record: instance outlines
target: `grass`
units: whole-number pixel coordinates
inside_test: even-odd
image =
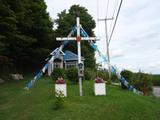
[[[65,103],[65,107],[63,109],[55,110],[54,107],[55,98],[54,95],[54,86],[50,78],[44,78],[37,82],[31,91],[26,91],[23,89],[26,81],[22,81],[18,82],[8,83],[0,86],[0,120],[160,120],[160,101],[151,97],[138,96],[126,90],[122,90],[122,89],[116,86],[107,85],[107,96],[93,96],[93,83],[90,81],[85,81],[83,84],[84,97],[78,97],[78,85],[68,85],[68,97],[64,99]]]

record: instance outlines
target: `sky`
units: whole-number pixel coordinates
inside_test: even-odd
[[[110,43],[110,48],[111,64],[117,66],[121,70],[126,69],[130,70],[134,72],[138,72],[140,70],[147,73],[160,74],[160,13],[159,15],[160,9],[160,0],[123,0],[122,6],[119,15],[113,36]],[[96,22],[96,28],[94,29],[96,36],[102,38],[97,43],[99,50],[106,54],[106,44],[105,33],[104,22],[98,22],[97,19],[104,18],[109,18],[114,17],[115,19],[115,14],[117,11],[120,0],[63,0],[45,0],[47,6],[47,10],[52,18],[53,19],[57,19],[57,13],[59,13],[64,9],[68,10],[73,4],[78,4],[88,9],[88,13],[92,15],[93,18]],[[108,36],[110,35],[114,20],[107,21],[108,31]],[[106,63],[102,63],[103,67],[107,67]]]

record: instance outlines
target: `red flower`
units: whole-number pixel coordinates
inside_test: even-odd
[[[65,84],[65,80],[63,78],[61,79],[56,80],[56,84]]]
[[[104,80],[101,78],[96,78],[95,81],[95,83],[104,83]]]

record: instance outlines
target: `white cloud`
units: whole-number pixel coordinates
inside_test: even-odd
[[[152,62],[160,60],[160,42],[159,44],[160,36],[160,19],[159,12],[160,4],[159,0],[153,0],[155,1],[147,0],[123,0],[122,6],[116,26],[112,39],[110,46],[111,59],[111,63],[117,65],[121,69],[126,67],[131,69],[137,71],[141,69],[146,72],[159,73],[160,73],[159,62]],[[86,7],[88,10],[89,14],[91,14],[96,21],[97,19],[97,1],[89,0],[45,0],[47,4],[47,9],[49,12],[51,17],[55,19],[58,12],[59,13],[65,9],[69,9],[71,5],[75,4],[79,4],[82,6]],[[105,30],[104,26],[104,22],[98,22],[95,31],[96,35],[101,37],[101,40],[97,42],[98,47],[102,53],[106,53]],[[106,14],[106,10],[107,2],[106,0],[99,0],[99,18],[105,18]],[[120,1],[118,0],[111,0],[109,6],[108,17],[112,17],[113,10],[115,1]],[[112,21],[108,21],[108,26],[111,26]],[[110,35],[110,30],[109,33]]]
[[[159,68],[160,70],[160,61],[156,62],[154,62],[149,65],[149,67],[154,68]]]
[[[111,58],[120,57],[124,56],[124,51],[121,49],[115,49],[117,50],[112,50],[110,53]]]

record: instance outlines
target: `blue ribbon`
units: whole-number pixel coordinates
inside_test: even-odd
[[[89,37],[89,36],[83,28],[81,28],[81,32],[84,37]]]
[[[46,70],[48,67],[48,63],[47,62],[45,66],[44,66]]]
[[[116,74],[116,70],[112,65],[111,67],[111,72],[115,74]]]

